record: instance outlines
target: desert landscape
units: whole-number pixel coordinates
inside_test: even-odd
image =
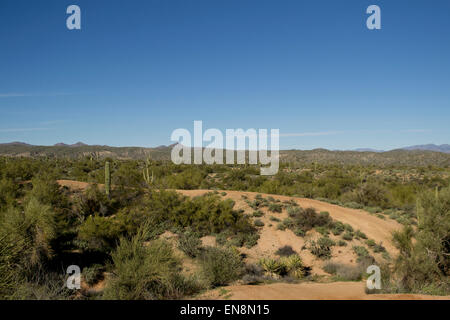
[[[299,0],[152,0],[110,1],[0,0],[0,308],[43,314],[89,316],[107,318],[142,308],[144,315],[162,314],[167,319],[263,317],[267,319],[307,315],[307,309],[321,317],[382,312],[400,318],[419,309],[447,307],[450,295],[450,0],[423,1]]]
[[[2,253],[2,267],[6,270],[2,283],[4,297],[20,295],[24,298],[105,299],[288,300],[410,300],[449,299],[448,287],[446,243],[440,242],[443,260],[434,260],[440,264],[426,266],[415,264],[425,252],[421,251],[420,241],[435,241],[435,233],[448,234],[448,187],[433,187],[436,182],[448,184],[448,169],[409,167],[363,167],[291,163],[275,176],[269,176],[255,184],[254,168],[246,166],[176,166],[167,161],[98,159],[87,156],[80,160],[19,157],[3,157],[1,166],[4,177],[1,181],[2,192],[1,241],[6,245]],[[66,276],[58,271],[62,266],[78,265],[81,271],[81,289],[71,291],[65,287]],[[371,265],[380,266],[382,288],[371,290],[367,288],[367,268]],[[309,191],[292,181],[302,181],[307,177],[315,181],[316,187]],[[435,229],[430,240],[424,236],[425,230],[419,225],[421,212],[427,212],[422,221],[429,228]],[[347,185],[347,191],[325,199],[332,185],[341,190],[340,183]],[[410,186],[429,184],[429,189],[415,198]],[[38,282],[30,278],[32,269],[40,274]],[[405,258],[414,258],[404,274]],[[226,187],[205,189],[206,185]],[[421,267],[426,267],[427,274],[421,274]],[[426,219],[442,222],[438,226]]]

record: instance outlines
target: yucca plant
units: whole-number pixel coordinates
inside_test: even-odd
[[[305,273],[305,270],[303,262],[300,256],[296,254],[294,254],[287,257],[285,257],[281,259],[281,263],[285,266],[288,274],[294,277],[299,279],[304,277]]]
[[[269,258],[262,258],[259,262],[259,263],[266,273],[273,277],[278,277],[286,273],[286,269],[285,265],[284,265],[277,260]]]

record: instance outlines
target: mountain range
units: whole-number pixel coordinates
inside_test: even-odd
[[[450,145],[421,145],[413,146],[387,151],[377,150],[364,148],[344,151],[336,150],[331,151],[326,149],[300,150],[280,150],[280,161],[285,162],[339,164],[352,165],[365,165],[369,164],[378,165],[400,165],[423,166],[431,165],[442,166],[450,166]],[[160,146],[152,148],[136,147],[114,147],[103,145],[88,145],[81,142],[73,144],[58,143],[52,146],[40,146],[32,145],[21,142],[12,142],[0,144],[0,156],[19,157],[36,157],[59,158],[77,159],[85,157],[96,159],[112,158],[117,159],[134,159],[139,160],[150,158],[154,160],[170,160],[171,150],[175,144],[167,146]]]

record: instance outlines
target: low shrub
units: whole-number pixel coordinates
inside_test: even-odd
[[[243,268],[244,266],[241,258],[237,252],[231,249],[214,247],[206,247],[200,258],[200,262],[203,274],[208,283],[213,287],[226,285],[238,279],[243,272]]]
[[[358,238],[367,239],[366,233],[365,235],[362,231],[358,230],[355,232],[355,236],[358,240]]]
[[[192,258],[197,257],[199,254],[201,249],[202,243],[202,242],[199,236],[195,233],[191,231],[186,231],[186,232],[180,235],[178,239],[178,248],[188,256]]]
[[[259,210],[255,210],[257,211],[254,211],[252,215],[254,216],[252,217],[261,217],[265,214],[261,211]]]
[[[303,229],[299,228],[297,228],[294,232],[295,235],[300,237],[304,237],[306,234],[306,233]]]
[[[257,219],[254,221],[254,225],[257,227],[263,227],[265,225],[264,222],[259,219]]]
[[[329,238],[327,237],[323,237],[321,238],[320,238],[316,241],[312,240],[309,244],[309,249],[311,253],[319,258],[324,259],[329,259],[331,256],[332,248],[335,244],[335,242]]]
[[[331,262],[327,262],[323,267],[324,271],[335,276],[334,279],[337,281],[360,281],[363,279],[366,270],[364,264],[358,264],[357,266],[353,266],[339,263]]]
[[[83,280],[90,286],[94,285],[96,283],[100,280],[101,280],[103,271],[104,271],[104,267],[103,266],[98,264],[94,264],[94,265],[87,267],[83,268],[82,273]]]
[[[180,273],[181,269],[181,262],[174,256],[172,248],[166,241],[160,240],[154,240],[144,246],[144,242],[148,240],[148,226],[143,226],[133,238],[129,239],[125,238],[121,238],[118,246],[112,254],[113,275],[108,282],[103,295],[105,299],[135,300],[150,299],[176,299],[200,290],[201,286],[197,282],[186,278]]]
[[[343,223],[338,221],[334,223],[332,228],[331,231],[334,235],[338,235],[342,234],[345,230],[345,227]]]
[[[278,222],[282,221],[280,219],[273,216],[270,216],[269,220],[270,218],[270,221]]]
[[[349,231],[345,232],[343,236],[342,237],[344,240],[349,241],[353,240],[353,233],[351,232],[347,232]]]
[[[281,213],[282,211],[282,206],[279,204],[275,203],[271,203],[268,208],[269,211],[272,212],[277,213]]]

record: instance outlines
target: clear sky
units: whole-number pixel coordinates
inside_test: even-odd
[[[50,145],[59,142],[72,143],[80,141],[90,144],[121,146],[154,146],[171,143],[170,136],[175,128],[193,129],[193,120],[202,120],[204,128],[280,128],[282,148],[310,149],[320,147],[332,149],[349,149],[363,147],[387,149],[423,143],[450,144],[450,1],[312,0],[308,1],[260,0],[150,0],[143,1],[59,0],[48,1],[0,0],[0,142],[22,141],[33,144]],[[66,25],[66,7],[75,3],[81,7],[81,30],[67,30]],[[382,30],[368,30],[366,8],[372,4],[380,5]]]

